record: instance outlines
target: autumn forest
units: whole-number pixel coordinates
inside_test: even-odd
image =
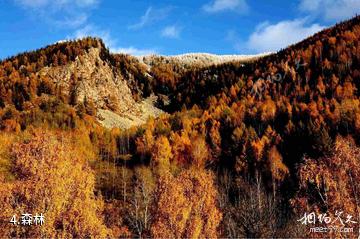
[[[0,238],[74,238],[275,238],[324,237],[299,221],[308,212],[336,219],[338,211],[343,211],[344,223],[348,214],[353,216],[347,221],[354,230],[345,237],[359,237],[360,215],[360,16],[339,23],[279,52],[247,61],[238,61],[209,65],[185,65],[159,58],[147,66],[142,59],[123,54],[111,54],[101,39],[88,37],[81,40],[62,42],[0,61],[0,209]],[[157,116],[150,116],[144,123],[122,127],[106,127],[98,120],[106,117],[106,112],[123,116],[135,106],[150,96],[155,96],[154,106],[163,112]],[[86,70],[78,70],[92,60],[101,73],[114,76],[117,85],[125,84],[129,92],[129,100],[123,95],[100,87],[108,82],[85,82],[98,76],[94,73],[85,79]],[[22,226],[9,223],[15,214],[20,221],[23,213],[42,214],[46,217],[43,225]],[[96,86],[103,95],[96,98],[92,92]],[[52,76],[59,73],[68,80],[57,80]],[[340,237],[345,235],[334,231],[328,237]],[[326,222],[317,222],[316,226],[326,226]],[[133,114],[143,114],[142,108]],[[341,227],[342,220],[333,223]]]

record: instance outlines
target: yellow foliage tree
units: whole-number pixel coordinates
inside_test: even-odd
[[[217,195],[217,191],[213,183],[213,175],[205,170],[197,168],[191,168],[182,172],[176,177],[168,173],[160,178],[156,192],[157,196],[157,200],[155,208],[155,220],[152,226],[151,230],[153,237],[158,238],[216,238],[218,234],[217,229],[222,217],[221,213],[218,208],[216,199]]]
[[[193,157],[193,164],[199,167],[204,167],[207,162],[207,161],[209,158],[209,151],[206,143],[204,138],[202,137],[196,137],[193,141],[191,153],[192,159]]]
[[[104,225],[101,216],[103,205],[102,201],[96,198],[94,194],[95,180],[92,170],[87,166],[85,161],[79,157],[76,151],[66,139],[46,133],[37,133],[29,140],[14,144],[11,154],[13,161],[12,170],[16,178],[13,182],[0,181],[0,205],[1,209],[0,214],[0,237],[25,237],[29,238],[46,237],[50,238],[57,237],[105,237],[108,231]],[[41,226],[34,225],[26,227],[13,225],[8,222],[15,215],[19,218],[23,213],[38,214],[43,214],[46,222]]]
[[[283,180],[285,176],[289,174],[289,170],[286,166],[282,161],[282,157],[280,153],[278,151],[275,145],[269,150],[268,154],[268,158],[272,175],[272,176],[275,181],[279,181]]]
[[[164,172],[168,171],[170,168],[170,160],[173,156],[171,146],[167,138],[163,136],[160,136],[156,141],[153,147],[152,152],[152,162],[153,166],[157,168],[158,172],[160,175]]]

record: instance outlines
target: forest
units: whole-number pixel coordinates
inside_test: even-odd
[[[298,221],[306,212],[336,218],[339,211],[351,216],[353,232],[345,237],[358,237],[360,227],[360,46],[360,16],[347,20],[278,52],[249,62],[232,62],[209,66],[183,67],[172,62],[160,61],[152,66],[150,75],[137,58],[128,55],[112,54],[100,39],[87,37],[81,40],[60,43],[0,61],[0,208],[0,237],[29,238],[45,237],[148,238],[255,238],[322,237],[323,234],[309,231],[309,227]],[[135,76],[127,79],[133,98],[138,101],[152,94],[159,96],[156,106],[167,112],[157,118],[149,118],[146,124],[125,129],[106,129],[97,122],[97,108],[91,97],[79,102],[75,91],[65,94],[62,87],[38,72],[45,67],[53,68],[66,65],[77,58],[81,59],[92,48],[100,48],[100,58],[112,66],[113,71]],[[10,223],[12,217],[25,213],[43,213],[46,221],[43,226],[17,226]],[[328,237],[343,237],[343,233],[333,231]],[[317,222],[317,226],[327,226],[324,222]],[[341,226],[342,220],[333,225]]]

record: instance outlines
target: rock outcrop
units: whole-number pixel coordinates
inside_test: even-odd
[[[100,54],[101,48],[89,48],[88,53],[77,56],[75,60],[63,66],[56,66],[44,67],[39,73],[44,77],[48,77],[54,82],[58,89],[62,89],[62,93],[70,97],[74,97],[76,102],[79,103],[89,100],[93,102],[98,110],[97,120],[104,126],[109,128],[118,127],[125,129],[132,126],[145,123],[148,117],[156,117],[163,112],[152,104],[157,100],[153,96],[137,103],[132,96],[132,93],[128,85],[128,81],[120,73],[120,71],[116,71],[110,63],[101,59]]]

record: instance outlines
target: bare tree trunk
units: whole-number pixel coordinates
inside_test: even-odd
[[[260,211],[262,206],[261,191],[261,176],[256,168],[256,183],[257,191],[258,205]]]

